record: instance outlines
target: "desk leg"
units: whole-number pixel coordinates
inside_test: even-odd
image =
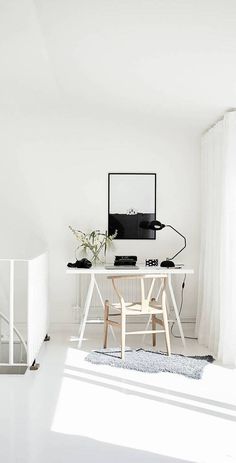
[[[104,303],[99,287],[96,279],[96,277],[94,282],[99,296],[103,309],[104,309]],[[116,341],[117,339],[112,326],[110,325],[111,332],[114,339]]]
[[[177,323],[178,325],[181,338],[184,348],[185,346],[185,340],[181,322],[179,315],[178,308],[176,302],[172,285],[171,276],[171,274],[168,274],[168,285],[172,302],[176,318]]]
[[[82,343],[85,329],[86,324],[88,316],[90,306],[93,292],[95,283],[95,278],[94,274],[91,274],[90,279],[90,281],[86,298],[83,316],[82,317],[80,330],[79,337],[78,348],[81,348]]]

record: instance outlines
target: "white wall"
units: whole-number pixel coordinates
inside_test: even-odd
[[[187,236],[187,248],[179,259],[197,270],[199,249],[199,156],[197,139],[173,127],[162,126],[161,122],[134,114],[128,115],[102,112],[80,113],[69,107],[63,106],[51,111],[35,110],[30,113],[22,113],[20,118],[12,115],[10,129],[1,140],[2,171],[8,170],[7,193],[4,200],[4,189],[0,186],[5,226],[10,228],[10,236],[15,236],[14,244],[21,247],[40,236],[47,244],[49,250],[50,304],[50,319],[54,322],[69,322],[73,320],[71,308],[75,298],[74,292],[75,280],[65,274],[66,262],[74,260],[74,248],[76,243],[68,228],[69,224],[84,230],[96,228],[107,229],[107,173],[112,172],[157,172],[157,217],[165,223],[170,223]],[[137,254],[139,258],[154,257],[161,259],[175,253],[182,243],[179,237],[166,228],[158,234],[156,241],[116,241],[115,254]],[[195,314],[196,305],[196,276],[188,278],[184,311],[184,316]],[[19,220],[16,225],[12,215],[13,208],[17,213],[18,219],[27,217],[27,227]],[[12,161],[10,169],[5,155],[7,145]],[[7,236],[2,236],[2,248],[9,243]],[[9,143],[15,136],[18,143]],[[18,236],[18,227],[21,232]]]
[[[128,0],[121,2],[89,0],[0,0],[0,201],[0,255],[25,254],[48,245],[50,253],[50,281],[51,319],[55,321],[69,321],[72,317],[70,306],[73,301],[74,280],[65,275],[65,263],[73,258],[74,241],[68,230],[68,224],[87,229],[107,226],[107,173],[118,171],[157,171],[157,197],[158,217],[165,222],[170,222],[187,236],[188,244],[180,258],[197,270],[199,249],[199,151],[198,142],[201,132],[227,109],[236,106],[235,67],[236,37],[235,19],[236,0],[228,0],[226,9],[224,2],[208,0],[174,2],[170,0]],[[155,242],[117,242],[116,253],[136,253],[141,258],[156,256],[163,259],[180,247],[179,237],[169,230],[163,230]],[[195,313],[196,297],[196,276],[188,279],[184,312]]]

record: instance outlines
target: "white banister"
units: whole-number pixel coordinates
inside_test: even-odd
[[[9,307],[7,315],[0,311],[0,356],[6,357],[3,348],[8,342],[8,363],[4,363],[0,357],[0,367],[7,367],[14,367],[22,365],[26,367],[30,366],[35,360],[43,341],[48,331],[48,290],[47,286],[48,274],[47,261],[48,259],[47,252],[44,252],[39,255],[28,259],[24,258],[0,258],[0,262],[6,262],[6,265],[9,265]],[[18,293],[16,281],[18,281],[17,276],[15,273],[16,268],[15,263],[22,263],[27,264],[27,275],[25,291],[28,295],[27,302],[26,319],[22,322],[25,324],[26,332],[23,336],[14,324],[17,317],[15,311],[19,306],[19,302],[16,298]],[[8,331],[9,335],[8,341],[2,339],[2,322],[6,323],[9,327]],[[14,348],[16,340],[14,336],[17,336],[20,343],[16,356],[20,358],[20,363],[16,361],[14,353]],[[23,360],[23,354],[24,350],[26,355],[24,355],[25,360]]]
[[[14,332],[17,336],[20,342],[22,347],[24,347],[24,348],[27,353],[27,347],[25,342],[21,334],[18,329],[14,326],[13,325],[13,330]],[[1,338],[2,336],[2,320],[6,322],[9,326],[9,320],[1,311],[0,314],[0,336],[1,334],[0,341],[0,346],[2,342]]]

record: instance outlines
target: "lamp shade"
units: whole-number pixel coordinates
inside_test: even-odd
[[[148,229],[149,227],[149,229],[158,231],[163,229],[166,225],[161,223],[160,221],[156,220],[151,222],[150,223]]]

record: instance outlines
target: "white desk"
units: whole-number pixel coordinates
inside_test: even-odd
[[[103,266],[96,266],[89,269],[79,268],[68,268],[66,273],[72,275],[90,275],[90,280],[87,293],[83,312],[83,316],[80,327],[78,348],[81,347],[90,307],[93,293],[94,289],[96,288],[100,299],[103,307],[104,306],[104,302],[96,279],[96,275],[102,275],[106,276],[117,275],[132,275],[153,274],[157,274],[159,273],[168,275],[168,286],[173,307],[175,313],[176,321],[178,325],[181,338],[183,344],[185,347],[185,340],[181,322],[178,309],[176,302],[172,285],[172,275],[181,275],[192,274],[194,273],[193,269],[186,268],[184,267],[180,269],[178,268],[170,268],[170,269],[158,267],[141,267],[138,265],[140,269],[134,270],[128,268],[126,269],[107,269]]]

